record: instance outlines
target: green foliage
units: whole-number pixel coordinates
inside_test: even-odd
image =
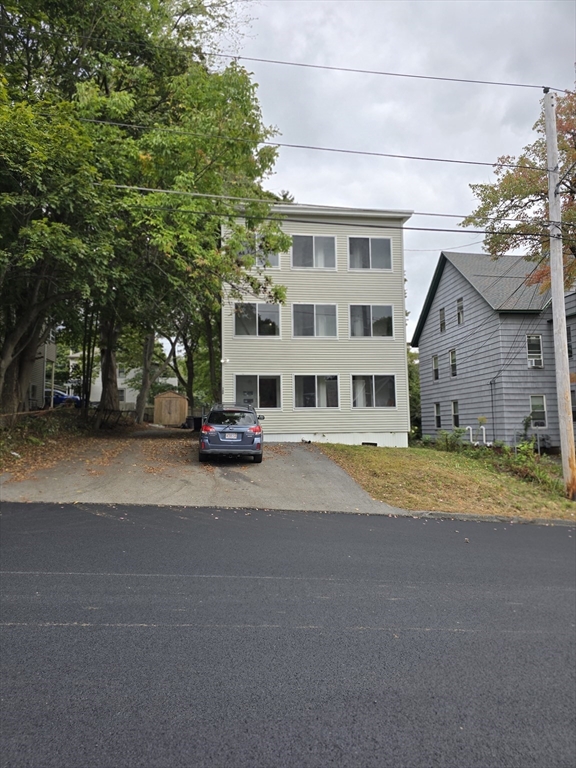
[[[417,440],[421,434],[421,412],[420,389],[420,377],[418,353],[408,347],[407,351],[408,373],[410,416],[411,425],[410,440]]]
[[[486,228],[490,232],[485,236],[484,247],[494,258],[519,248],[523,249],[535,262],[540,262],[549,249],[548,212],[548,189],[544,109],[534,128],[538,135],[533,143],[525,147],[522,154],[517,158],[508,156],[500,157],[495,165],[496,181],[488,184],[472,184],[471,188],[478,201],[477,209],[463,221],[462,225]],[[557,96],[557,121],[562,221],[568,232],[576,223],[576,92],[572,91]],[[576,276],[576,243],[572,237],[565,237],[563,242],[565,258],[565,279],[567,287],[572,285]],[[549,284],[549,266],[545,263],[536,269],[531,278],[532,283]]]
[[[451,452],[458,452],[463,450],[462,438],[466,431],[464,428],[455,428],[451,433],[444,430],[439,431],[435,445],[436,449]]]

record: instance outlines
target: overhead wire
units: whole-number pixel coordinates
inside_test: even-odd
[[[237,53],[228,53],[216,51],[204,51],[206,57],[222,58],[235,61],[246,61],[319,70],[333,71],[376,76],[391,77],[443,82],[447,82],[542,90],[546,88],[559,93],[566,93],[567,89],[560,88],[538,84],[451,77],[398,72],[331,65],[325,65],[241,55]],[[84,43],[88,41],[110,43],[118,45],[132,46],[153,47],[159,50],[166,49],[174,50],[174,46],[163,45],[149,41],[127,40],[118,40],[110,38],[95,37],[87,35],[79,35],[79,40]],[[50,36],[62,38],[62,34],[57,32],[52,33],[43,28],[42,32]],[[181,47],[180,51],[192,54],[197,54],[196,50]],[[0,28],[13,29],[15,25],[7,24],[0,24]]]
[[[455,159],[381,152],[290,143],[263,140],[256,142],[261,145],[286,148],[374,157],[454,164],[480,166],[493,168],[497,166],[501,168],[532,170],[546,173],[547,169],[532,165]],[[212,135],[179,129],[175,129],[149,125],[128,123],[90,118],[79,117],[78,121],[96,124],[112,125],[125,128],[149,130],[154,132],[178,135],[185,135],[225,141],[234,141],[242,143],[253,143],[253,139],[223,135]]]

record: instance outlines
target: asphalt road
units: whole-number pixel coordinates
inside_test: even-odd
[[[259,768],[315,766],[501,768],[573,768],[576,761],[575,598],[575,534],[573,528],[353,515],[172,507],[4,503],[1,523],[2,545],[2,737],[0,764],[6,768],[177,767]]]

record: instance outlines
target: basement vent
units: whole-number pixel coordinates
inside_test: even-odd
[[[377,447],[377,443],[369,442],[362,442],[362,446],[364,446]]]

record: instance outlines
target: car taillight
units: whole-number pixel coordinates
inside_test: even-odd
[[[204,434],[215,434],[216,430],[211,426],[207,424],[203,424],[201,428],[201,433]]]
[[[257,425],[249,427],[248,431],[251,433],[260,434],[262,433],[262,429],[260,425]]]

